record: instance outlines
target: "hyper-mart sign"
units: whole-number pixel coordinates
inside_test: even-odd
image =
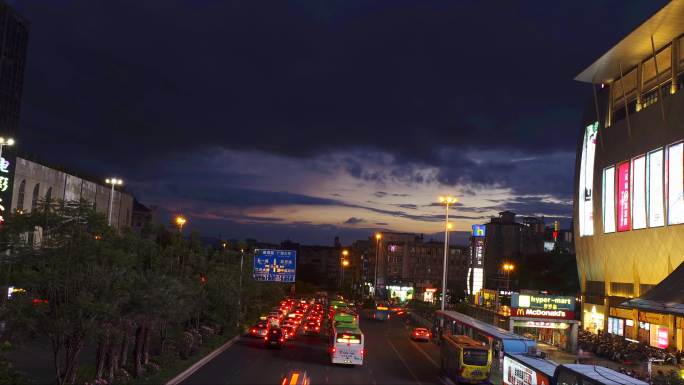
[[[549,310],[562,310],[574,312],[575,308],[575,298],[570,296],[559,296],[536,294],[526,294],[512,293],[511,300],[511,307],[516,308],[525,308]]]
[[[575,317],[573,311],[561,310],[551,310],[528,308],[511,308],[511,317],[539,318],[552,319],[574,319]]]

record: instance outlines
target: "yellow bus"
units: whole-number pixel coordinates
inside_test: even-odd
[[[441,349],[441,368],[443,373],[454,382],[458,383],[481,384],[486,384],[490,383],[490,372],[492,361],[492,354],[490,349],[482,343],[464,335],[444,335],[442,340]]]

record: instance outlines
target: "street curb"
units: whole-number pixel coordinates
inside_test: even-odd
[[[236,342],[240,339],[241,335],[239,334],[212,352],[207,355],[191,366],[172,379],[168,381],[165,385],[176,385],[180,383],[186,379],[218,355],[226,350]]]

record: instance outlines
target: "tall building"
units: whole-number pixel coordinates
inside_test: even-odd
[[[6,140],[10,138],[16,140],[19,130],[20,114],[29,30],[28,22],[24,19],[2,0],[0,0],[0,136]],[[12,203],[16,155],[15,149],[11,146],[0,146],[0,225],[4,220],[4,216]]]
[[[682,293],[684,279],[680,279],[676,290],[656,290],[661,281],[675,272],[684,260],[684,108],[684,0],[673,0],[622,39],[577,76],[576,80],[590,84],[592,88],[579,132],[574,190],[574,227],[576,255],[582,295],[582,321],[585,328],[596,333],[600,330],[660,347],[683,349],[684,312],[681,298],[667,297],[666,293]]]
[[[502,270],[503,263],[520,261],[522,256],[536,255],[544,252],[544,240],[545,228],[543,218],[529,217],[524,217],[522,223],[517,222],[515,213],[509,211],[499,212],[499,217],[494,217],[485,225],[486,233],[484,244],[484,287],[490,289],[501,289],[508,285],[507,273]]]

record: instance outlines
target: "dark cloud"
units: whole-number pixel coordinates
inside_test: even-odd
[[[361,218],[351,217],[344,221],[343,224],[347,224],[354,225],[364,222],[365,222],[365,220]]]
[[[415,204],[394,204],[392,205],[400,208],[409,209],[415,210],[418,209],[418,206]]]

